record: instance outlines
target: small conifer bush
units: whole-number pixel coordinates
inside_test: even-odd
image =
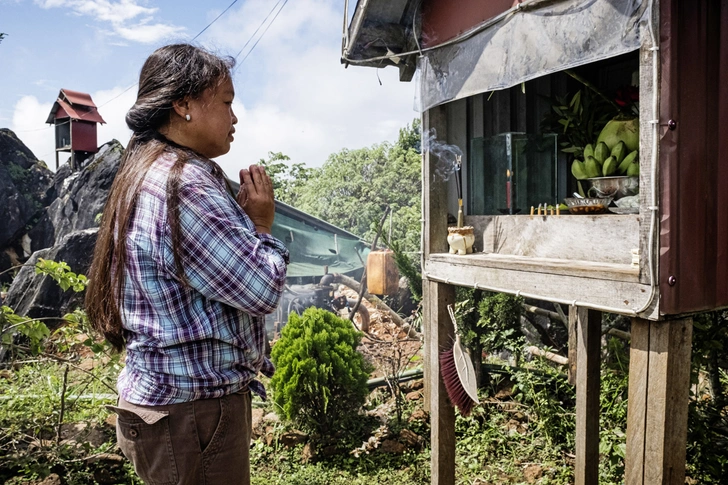
[[[277,368],[271,383],[275,402],[285,417],[304,429],[322,434],[341,428],[346,423],[346,419],[355,415],[364,402],[368,393],[367,380],[371,367],[357,350],[362,337],[352,324],[325,310],[312,307],[305,310],[302,315],[291,313],[287,325],[283,328],[281,337],[272,350],[272,359]]]

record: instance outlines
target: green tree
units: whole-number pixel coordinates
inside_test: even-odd
[[[271,357],[276,366],[276,372],[271,381],[274,394],[274,401],[288,418],[303,428],[322,434],[334,434],[364,403],[368,393],[367,380],[371,367],[357,350],[363,336],[347,321],[325,310],[312,307],[305,310],[301,316],[291,312],[287,325],[283,328],[281,337],[273,347]]]
[[[272,180],[275,198],[280,201],[293,206],[297,205],[299,195],[307,182],[311,176],[313,169],[306,167],[304,163],[298,163],[290,164],[290,157],[280,152],[269,152],[267,160],[261,158],[259,164],[265,168]]]
[[[388,204],[392,211],[392,240],[401,242],[403,251],[418,251],[420,246],[421,190],[421,177],[420,133],[419,120],[415,120],[412,124],[400,130],[399,138],[395,144],[386,143],[376,144],[371,147],[352,150],[344,149],[334,154],[319,168],[312,171],[308,180],[298,188],[297,207],[302,210],[367,239],[373,239],[380,219]],[[385,223],[383,238],[385,242],[388,238],[389,224]]]

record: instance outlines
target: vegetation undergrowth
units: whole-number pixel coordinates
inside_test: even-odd
[[[22,317],[3,305],[0,312],[0,350],[7,355],[0,368],[0,482],[12,484],[34,484],[53,473],[60,475],[60,484],[140,484],[129,464],[116,447],[113,423],[103,405],[115,401],[114,383],[122,364],[122,356],[110,353],[108,344],[92,337],[82,309],[65,316],[62,324],[50,328],[41,320]],[[512,314],[521,312],[521,301],[501,295],[462,293],[458,307],[459,318],[470,318],[470,325],[462,325],[471,340],[482,348],[480,404],[467,419],[456,413],[456,484],[473,485],[517,483],[564,484],[573,483],[575,410],[575,392],[562,366],[525,352],[528,320],[524,314],[519,327]],[[299,410],[286,415],[281,409],[286,403],[274,399],[258,405],[264,414],[275,413],[281,417],[264,422],[254,441],[251,458],[253,484],[268,485],[299,484],[428,484],[431,480],[429,419],[423,408],[421,382],[389,381],[388,386],[354,394],[327,393],[325,408],[337,409],[337,426],[315,426],[326,419],[305,423]],[[709,312],[695,317],[687,460],[688,483],[722,483],[728,472],[728,380],[725,357],[728,346],[728,312]],[[623,482],[626,433],[629,343],[606,333],[619,319],[605,314],[600,403],[600,483],[617,485]],[[305,340],[306,329],[297,332],[304,342],[287,348],[302,357],[306,346],[319,345],[330,359],[337,355],[337,374],[348,368],[355,371],[354,380],[361,385],[365,367],[351,350],[361,341],[346,321],[334,320],[318,309],[310,333],[319,334],[319,339]],[[36,270],[52,277],[68,290],[82,291],[86,280],[58,262],[40,261]],[[411,364],[411,357],[398,354],[396,369]],[[287,354],[285,345],[274,344],[274,353]],[[265,380],[273,396],[283,391]],[[313,432],[306,436],[297,429]]]

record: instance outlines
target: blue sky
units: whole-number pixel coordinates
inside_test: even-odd
[[[339,63],[344,0],[289,0],[247,59],[237,68],[234,80],[237,94],[234,106],[239,122],[231,152],[218,160],[227,173],[234,176],[238,169],[267,157],[268,151],[283,152],[295,162],[319,167],[329,155],[343,148],[359,148],[386,140],[394,142],[400,129],[419,115],[414,110],[414,83],[400,83],[396,68],[379,70],[350,66],[347,70]],[[136,95],[136,87],[123,91],[136,83],[143,60],[156,48],[170,42],[189,41],[231,4],[231,0],[0,0],[0,31],[8,35],[0,44],[0,128],[12,128],[37,156],[54,169],[53,130],[44,122],[61,87],[91,94],[107,124],[99,128],[99,145],[115,137],[125,145],[130,134],[123,120]],[[222,55],[237,55],[279,0],[240,0],[194,42]],[[264,25],[238,58],[239,63],[264,29]]]

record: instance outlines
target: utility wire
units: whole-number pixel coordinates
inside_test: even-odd
[[[235,59],[237,59],[247,46],[252,40],[260,29],[261,29],[268,19],[278,6],[283,0],[278,0],[276,4],[273,7],[268,14],[261,23],[237,54],[235,55]],[[265,31],[261,36],[261,39],[265,33]],[[250,50],[252,51],[255,46]],[[249,55],[250,51],[246,56]],[[280,14],[280,9],[279,12]],[[257,41],[256,44],[257,46]]]
[[[71,123],[70,122],[70,118],[69,121],[65,121],[57,124],[45,126],[44,128],[25,130],[14,130],[14,133],[22,133],[35,132],[47,130],[52,128],[56,126],[60,126]]]
[[[285,6],[288,1],[289,0],[278,0],[278,1],[251,36],[240,51],[235,55],[236,60],[252,40],[281,2],[283,1],[283,4],[270,22],[240,63],[241,65],[254,49]],[[231,4],[226,8],[197,34],[190,41],[194,41],[236,4],[240,0],[233,0]],[[97,107],[97,110],[107,105],[120,97],[130,90],[138,85],[138,83],[134,83],[115,96],[105,102]],[[51,128],[53,126],[48,126],[44,128],[32,130],[23,130],[17,132],[26,132],[43,131]]]
[[[233,0],[233,2],[225,9],[196,35],[190,40],[190,42],[195,40],[228,11],[232,7],[239,1],[237,0]],[[131,89],[137,86],[138,82],[133,84],[120,93],[99,106],[97,107],[100,108],[106,105],[120,97]]]
[[[288,2],[288,0],[285,0],[283,4],[261,35],[240,63],[241,66],[250,54],[255,48],[263,37],[267,31],[274,22],[285,6]]]
[[[128,87],[123,91],[117,95],[97,107],[97,109],[102,107],[108,104],[116,99],[120,97],[131,89],[137,86],[138,84],[139,83],[134,83],[134,84]]]
[[[224,10],[213,20],[194,37],[190,40],[193,41],[196,39],[203,33],[213,24],[232,7],[239,0],[235,0]]]

